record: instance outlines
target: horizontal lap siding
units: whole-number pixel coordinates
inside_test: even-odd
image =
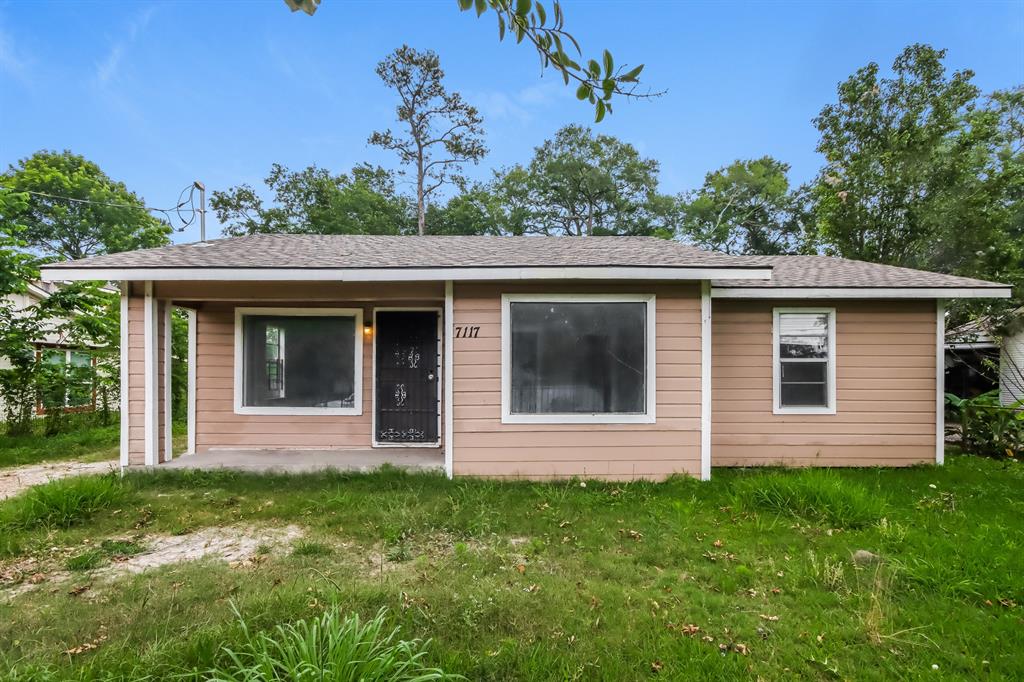
[[[240,415],[234,413],[234,302],[205,302],[197,309],[196,436],[197,450],[215,448],[370,448],[372,444],[373,376],[372,340],[361,333],[363,361],[362,415]],[[381,307],[440,307],[440,302],[433,299],[436,287],[429,285],[418,289],[407,284],[391,285],[375,285]],[[242,307],[330,307],[363,309],[364,321],[372,319],[374,304],[352,299],[289,303],[258,301],[239,303]],[[348,287],[340,291],[354,294],[371,293],[360,288]],[[236,289],[229,293],[243,297],[249,289]],[[412,299],[418,290],[422,298]],[[407,298],[398,299],[398,293]]]
[[[454,325],[480,327],[479,338],[454,339],[454,474],[461,475],[534,479],[576,476],[623,480],[637,478],[663,478],[674,473],[699,474],[700,452],[700,294],[698,285],[562,284],[454,284]],[[501,295],[505,293],[654,293],[656,330],[656,424],[502,424],[501,418]]]
[[[930,301],[814,301],[810,307],[836,307],[836,367],[837,413],[833,415],[774,415],[772,403],[772,311],[774,307],[801,307],[799,302],[748,301],[715,299],[712,309],[712,461],[715,466],[791,465],[858,466],[881,465],[905,465],[935,461],[935,303]]]
[[[144,298],[137,289],[141,289],[140,285],[133,285],[133,290],[128,300],[128,413],[128,438],[129,464],[133,466],[145,464],[145,349],[144,326]]]

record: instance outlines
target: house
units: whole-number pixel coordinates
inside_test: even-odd
[[[49,363],[71,367],[88,367],[95,366],[95,348],[71,342],[56,331],[50,331],[31,341],[37,356]],[[59,282],[32,281],[26,282],[25,291],[6,294],[3,298],[13,311],[18,312],[30,309],[49,297],[61,287]],[[65,407],[71,410],[89,410],[95,408],[96,394],[91,381],[87,383],[72,384],[68,387],[65,397]],[[0,356],[0,369],[6,369],[11,366],[8,358]],[[57,328],[66,322],[66,319],[55,319],[52,328]],[[45,410],[40,403],[35,410],[37,415],[45,414]],[[4,412],[2,398],[0,396],[0,415]]]
[[[1000,404],[1005,407],[1019,406],[1024,399],[1024,309],[1018,309],[1011,312],[1004,321],[999,322],[988,316],[972,320],[948,331],[946,337],[947,392],[967,398],[998,389]]]
[[[100,256],[44,267],[45,278],[119,281],[122,292],[122,381],[122,465],[156,465],[170,458],[168,321],[172,305],[187,308],[190,320],[189,449],[199,457],[222,450],[271,449],[284,459],[295,449],[354,450],[385,462],[403,447],[433,456],[449,475],[532,478],[580,476],[611,479],[660,478],[677,472],[708,479],[712,465],[904,465],[943,461],[943,300],[964,297],[1008,297],[1011,288],[996,283],[820,256],[737,257],[648,237],[532,237],[259,235]]]

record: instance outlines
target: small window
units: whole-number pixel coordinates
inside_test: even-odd
[[[774,314],[774,412],[779,413],[814,413],[835,414],[835,313],[834,309],[775,309]]]
[[[362,355],[360,334],[362,311],[333,309],[292,311],[287,309],[237,309],[236,336],[236,412],[252,414],[361,414]]]
[[[59,376],[54,376],[54,385],[45,390],[41,401],[44,409],[61,404],[65,407],[74,408],[89,407],[93,405],[94,397],[94,371],[92,354],[85,351],[62,349],[48,349],[42,352],[42,358],[45,363],[59,368]]]
[[[517,296],[504,296],[503,317],[503,419],[507,422],[577,423],[654,422],[653,322],[653,297],[633,295],[611,296]]]

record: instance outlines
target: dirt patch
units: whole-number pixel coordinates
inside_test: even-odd
[[[287,544],[302,536],[303,530],[297,526],[289,525],[281,528],[244,526],[212,527],[181,536],[153,535],[143,539],[146,549],[139,554],[120,558],[104,566],[87,573],[76,573],[56,568],[52,560],[23,559],[0,569],[0,594],[9,598],[30,590],[38,586],[64,584],[74,577],[88,575],[91,579],[110,580],[171,564],[209,558],[225,561],[232,565],[245,566],[261,546],[273,547]]]
[[[32,486],[42,484],[54,480],[71,476],[90,474],[101,474],[119,470],[117,460],[99,462],[77,462],[73,461],[21,466],[8,469],[0,469],[0,500],[13,496]]]

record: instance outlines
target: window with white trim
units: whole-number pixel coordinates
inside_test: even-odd
[[[503,296],[503,421],[510,422],[572,423],[577,422],[650,422],[654,420],[653,321],[653,296],[631,295],[564,295],[560,296],[510,295]]]
[[[835,310],[812,308],[775,308],[773,315],[773,382],[774,412],[779,413],[820,413],[833,414],[835,410]]]
[[[273,309],[241,308],[236,310],[236,412],[253,414],[361,414],[362,356],[360,331],[362,326],[360,310],[338,309]]]

